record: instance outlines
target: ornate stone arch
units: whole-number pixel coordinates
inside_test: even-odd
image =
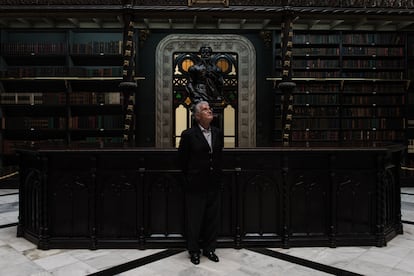
[[[168,148],[172,147],[173,124],[172,95],[172,87],[173,53],[186,51],[193,52],[197,52],[201,46],[206,44],[211,46],[214,52],[234,52],[238,54],[239,63],[238,65],[239,75],[238,90],[239,96],[238,101],[238,139],[239,147],[255,147],[256,143],[256,54],[255,49],[251,42],[243,36],[229,34],[219,35],[173,34],[167,36],[157,45],[156,54],[156,74],[155,78],[156,100],[156,147],[161,148]]]

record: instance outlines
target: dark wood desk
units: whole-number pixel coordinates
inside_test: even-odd
[[[405,148],[401,146],[374,148],[276,148],[230,149],[224,151],[225,177],[221,189],[222,193],[221,224],[219,246],[236,248],[259,246],[266,247],[329,246],[368,245],[385,246],[388,241],[402,232],[400,190],[400,161]],[[41,249],[58,248],[164,248],[185,246],[182,177],[176,162],[176,149],[130,149],[55,149],[19,150],[20,168],[20,211],[17,235],[33,242]]]

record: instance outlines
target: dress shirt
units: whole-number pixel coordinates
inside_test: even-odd
[[[210,147],[210,151],[212,151],[212,143],[211,132],[211,128],[206,129],[204,128],[200,125],[199,126],[204,136]]]

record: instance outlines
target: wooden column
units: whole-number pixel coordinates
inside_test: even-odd
[[[120,84],[120,88],[123,94],[124,127],[124,131],[123,140],[125,145],[134,146],[134,128],[135,130],[134,101],[135,93],[137,85],[134,80],[135,74],[134,66],[135,68],[134,57],[135,52],[134,49],[134,45],[133,40],[134,36],[133,15],[126,12],[123,17],[124,21],[123,40],[123,54],[124,58],[123,65],[123,80]],[[129,5],[125,5],[125,8],[128,9]]]
[[[293,91],[296,85],[292,80],[292,55],[293,41],[292,43],[293,35],[293,14],[289,11],[285,16],[281,26],[281,38],[282,60],[282,80],[278,87],[282,93],[281,105],[282,117],[282,138],[283,146],[290,146],[292,138],[291,137],[291,130],[293,115]]]

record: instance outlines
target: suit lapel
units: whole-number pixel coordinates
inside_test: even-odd
[[[198,125],[194,125],[197,138],[198,139],[206,146],[207,146],[208,149],[210,149],[210,147],[199,126]],[[212,136],[212,138],[213,139],[214,136]],[[212,140],[212,144],[213,144],[213,140]]]
[[[212,146],[213,150],[215,145],[216,145],[217,137],[217,132],[215,128],[211,127],[212,142]]]

